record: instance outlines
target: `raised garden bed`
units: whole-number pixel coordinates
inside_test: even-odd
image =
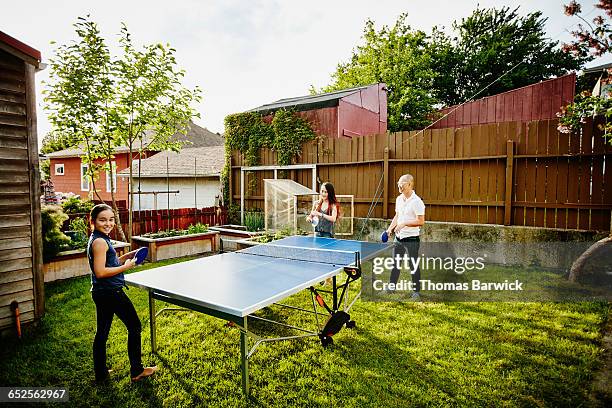
[[[231,243],[235,246],[233,250],[240,250],[245,249],[252,246],[260,244],[261,243],[256,241],[257,237],[250,237],[248,238],[240,239],[231,241],[233,242]],[[229,250],[226,246],[226,242],[224,239],[224,250]]]
[[[217,251],[219,247],[219,231],[208,231],[208,232],[159,238],[151,238],[140,236],[132,236],[132,242],[134,249],[144,247],[148,247],[148,255],[147,260],[154,262],[162,260]]]
[[[211,227],[208,229],[219,232],[219,239],[223,241],[223,251],[232,251],[245,248],[239,242],[263,234],[263,231],[259,231],[255,232],[251,231],[247,231],[246,227],[241,225],[229,224]]]
[[[90,274],[89,262],[87,258],[86,249],[79,249],[75,250],[63,251],[59,253],[49,262],[43,264],[44,281],[48,282],[86,275]],[[130,250],[130,244],[119,241],[112,241],[114,247],[119,257]]]
[[[260,235],[242,239],[238,240],[235,240],[236,250],[246,249],[246,248],[263,243],[266,243],[285,238],[293,234],[289,231],[280,231],[273,234],[268,232],[262,231]],[[302,231],[298,231],[297,235],[310,235],[307,233]],[[224,246],[224,250],[226,249]]]

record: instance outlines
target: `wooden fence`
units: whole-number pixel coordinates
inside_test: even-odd
[[[353,194],[355,198],[355,217],[365,217],[375,202],[371,217],[391,218],[394,214],[394,204],[397,194],[396,181],[402,174],[409,173],[415,176],[415,190],[425,201],[428,220],[594,230],[610,230],[612,203],[612,146],[605,145],[599,125],[601,120],[585,124],[580,134],[563,134],[557,131],[557,119],[527,122],[509,122],[466,127],[404,132],[346,139],[326,139],[305,144],[297,163],[316,163],[318,180],[333,182],[338,194]],[[247,208],[263,208],[263,178],[274,178],[273,171],[259,171],[248,174],[245,202]],[[242,155],[235,151],[232,155],[231,192],[234,203],[240,200],[240,169],[244,163]],[[311,170],[292,170],[286,176],[310,187]],[[261,149],[261,165],[273,165],[277,163],[275,151]]]
[[[205,208],[189,208],[162,210],[145,210],[133,212],[133,222],[132,235],[139,235],[151,232],[156,232],[169,229],[187,229],[189,225],[198,223],[207,224],[210,226],[227,224],[227,210],[222,207],[207,207]],[[127,233],[128,227],[128,211],[120,209],[119,214],[123,230]],[[70,221],[75,218],[80,217],[87,217],[87,214],[70,214],[69,219],[64,224],[62,230],[68,230]],[[118,239],[116,229],[111,234],[111,238]]]

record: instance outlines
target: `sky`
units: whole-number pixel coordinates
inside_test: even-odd
[[[53,56],[56,45],[50,43],[65,44],[76,39],[73,26],[79,16],[89,15],[99,26],[111,49],[115,48],[122,21],[126,23],[136,45],[168,42],[176,51],[178,66],[186,71],[184,83],[187,87],[199,86],[203,92],[203,100],[195,107],[201,116],[196,123],[214,132],[223,132],[223,120],[226,115],[243,111],[284,98],[308,95],[311,84],[317,88],[328,85],[338,63],[349,60],[353,49],[363,41],[361,37],[366,20],[371,19],[379,30],[383,25],[393,25],[401,13],[408,13],[407,23],[413,28],[430,32],[433,26],[449,28],[453,21],[469,16],[479,3],[481,7],[519,6],[522,14],[540,10],[548,19],[546,28],[549,38],[563,42],[572,39],[569,33],[578,22],[577,18],[564,16],[562,5],[570,0],[508,1],[482,0],[395,0],[339,0],[331,1],[311,0],[304,2],[285,0],[199,0],[149,1],[32,0],[21,2],[7,2],[1,6],[0,30],[41,51],[44,63]],[[50,72],[46,69],[37,74],[38,133],[40,142],[50,128],[43,106],[42,90]],[[593,6],[595,0],[581,1],[584,15],[590,20],[601,12]],[[588,66],[611,62],[610,56],[590,62]]]

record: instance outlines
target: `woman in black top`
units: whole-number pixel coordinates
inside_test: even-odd
[[[134,250],[118,258],[108,235],[115,226],[115,220],[114,213],[111,207],[105,204],[98,204],[92,209],[90,215],[92,231],[87,248],[87,252],[91,274],[92,286],[91,290],[93,300],[96,306],[96,313],[97,327],[93,345],[94,370],[96,381],[101,382],[108,380],[109,376],[109,371],[106,366],[106,344],[115,313],[128,329],[128,351],[132,381],[138,381],[153,374],[157,371],[157,366],[143,368],[141,360],[141,323],[132,303],[123,290],[125,283],[123,272],[135,266]]]

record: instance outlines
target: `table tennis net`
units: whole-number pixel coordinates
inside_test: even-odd
[[[240,253],[267,257],[312,262],[342,266],[354,264],[356,259],[356,252],[336,250],[328,250],[320,248],[307,248],[270,244],[260,244],[238,251]]]

